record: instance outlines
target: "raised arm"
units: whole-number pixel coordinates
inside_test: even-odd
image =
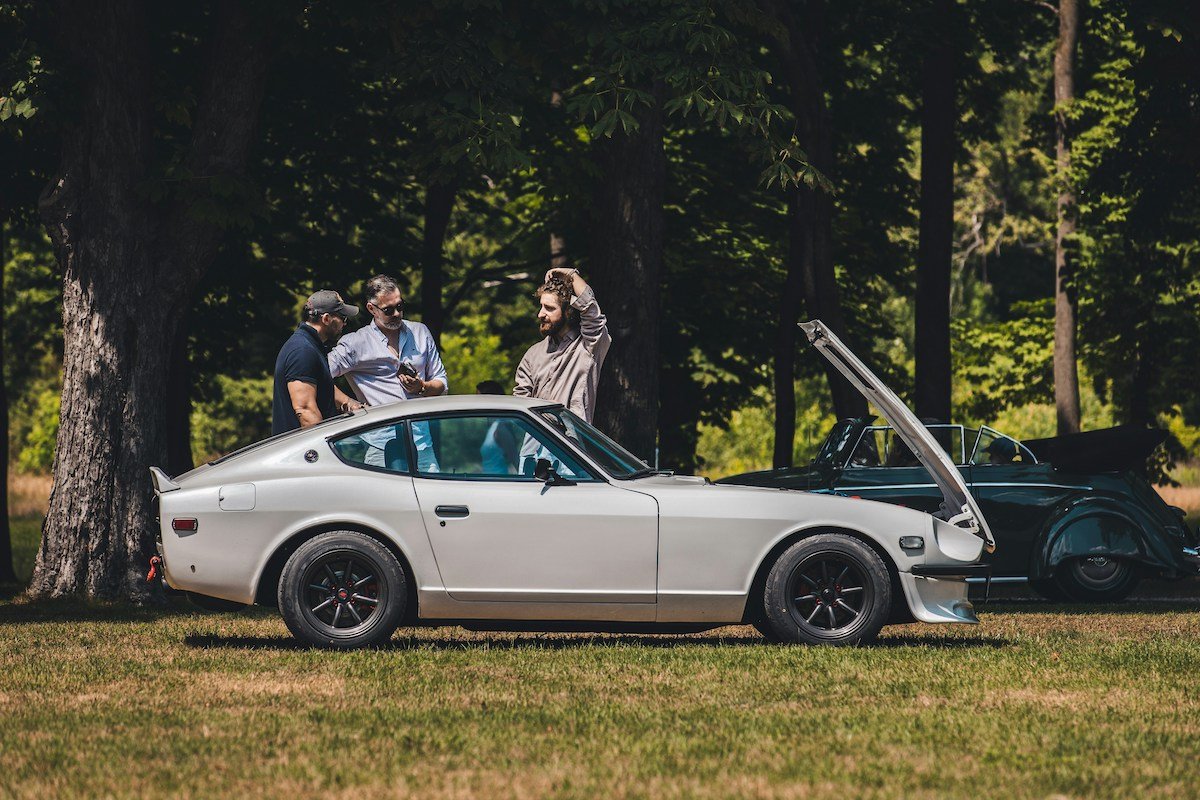
[[[556,276],[563,280],[570,280],[574,297],[571,304],[579,312],[581,340],[597,362],[602,362],[611,344],[611,337],[607,328],[607,321],[598,304],[591,288],[576,269],[566,268],[555,268],[546,272],[546,279]]]

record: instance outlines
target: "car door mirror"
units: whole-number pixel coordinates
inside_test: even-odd
[[[534,477],[546,484],[546,486],[567,486],[576,485],[576,482],[562,477],[557,472],[551,465],[550,460],[543,458],[539,458],[536,463],[534,471]]]

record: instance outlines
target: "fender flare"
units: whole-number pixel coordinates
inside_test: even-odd
[[[1163,546],[1144,534],[1145,528],[1153,522],[1124,502],[1104,495],[1089,495],[1072,498],[1052,514],[1031,548],[1028,574],[1031,579],[1050,578],[1061,563],[1070,558],[1092,555],[1112,556],[1159,568],[1170,568],[1169,554],[1161,551]]]

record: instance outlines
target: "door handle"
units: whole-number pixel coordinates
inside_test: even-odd
[[[447,518],[463,518],[469,516],[469,507],[462,505],[438,505],[435,509],[435,514],[440,517]]]

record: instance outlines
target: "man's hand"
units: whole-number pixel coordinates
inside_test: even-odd
[[[410,376],[400,372],[398,376],[403,388],[410,394],[419,395],[423,394],[425,389],[425,382],[420,378],[416,376]]]
[[[588,285],[582,278],[578,270],[574,268],[569,268],[562,267],[549,269],[545,275],[544,282],[549,282],[552,277],[555,277],[562,281],[571,285],[573,294],[577,297],[581,295]]]
[[[335,407],[340,411],[344,413],[355,411],[366,407],[362,403],[344,393],[336,385],[334,388],[334,399]]]

